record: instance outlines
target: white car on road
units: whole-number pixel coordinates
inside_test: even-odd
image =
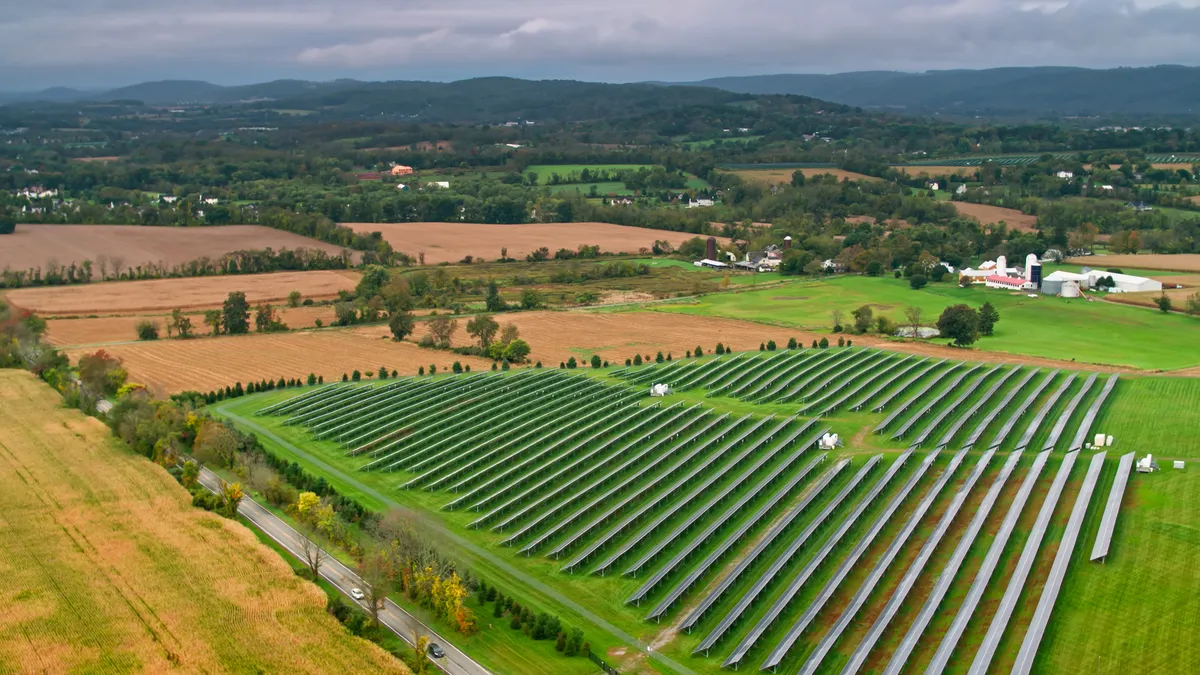
[[[351,588],[350,593],[351,597],[355,599],[360,601],[364,599],[365,595],[363,591],[358,588]]]

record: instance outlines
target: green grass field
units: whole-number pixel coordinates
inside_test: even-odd
[[[572,192],[576,192],[585,196],[591,194],[592,187],[596,187],[596,194],[600,196],[616,195],[621,196],[632,196],[635,192],[626,188],[624,183],[618,182],[602,182],[600,183],[582,183],[559,185],[553,185],[548,188],[551,193]]]
[[[535,165],[527,167],[524,174],[533,173],[537,174],[539,185],[546,185],[551,175],[557,173],[564,181],[570,173],[579,173],[586,169],[591,171],[600,170],[613,172],[618,171],[636,171],[640,169],[652,169],[656,165],[630,164],[599,164],[595,165]]]
[[[1196,457],[1200,447],[1189,437],[1200,424],[1200,380],[1168,377],[1123,376],[1093,431],[1111,433],[1117,440],[1090,507],[1071,570],[1040,653],[1037,672],[1126,672],[1148,649],[1156,652],[1148,661],[1161,670],[1167,663],[1195,664],[1200,650],[1186,638],[1198,619],[1177,617],[1198,588],[1186,571],[1194,554],[1200,491],[1185,471],[1133,477],[1108,566],[1086,563],[1118,455],[1128,448],[1168,456]],[[261,406],[296,394],[295,389],[226,402],[219,407],[255,433],[267,447],[328,478],[340,491],[375,509],[410,508],[419,512],[434,536],[474,572],[526,603],[556,613],[569,623],[580,625],[601,654],[635,638],[695,673],[721,673],[720,661],[782,591],[782,580],[771,585],[709,658],[689,654],[733,601],[725,597],[691,634],[672,635],[669,620],[660,624],[645,622],[646,603],[638,609],[623,602],[642,580],[619,575],[564,574],[544,550],[528,558],[498,543],[502,535],[466,526],[479,513],[441,510],[450,493],[398,488],[411,474],[358,471],[367,459],[347,456],[341,445],[312,439],[302,426],[284,426],[282,417],[253,417]],[[1103,382],[1103,377],[1077,407],[1002,557],[1000,566],[951,664],[965,669],[988,624],[1031,528],[1038,509],[1061,460],[1062,451]],[[794,672],[831,624],[958,447],[952,443],[908,497],[784,661],[783,671]],[[1028,583],[992,665],[998,669],[1013,663],[1085,471],[1082,457],[1059,503]],[[980,452],[976,447],[936,502],[825,665],[827,669],[843,663],[892,589]],[[839,561],[916,467],[920,450],[766,633],[743,666],[756,667],[834,571]],[[939,615],[908,665],[913,668],[927,659],[969,584],[1034,454],[1029,451],[1021,462],[949,593],[944,616]],[[500,672],[548,672],[558,656],[496,626],[463,646]],[[853,457],[856,467],[869,455],[884,453],[884,467],[925,423],[919,422],[901,442],[870,431],[887,413],[836,411],[821,421],[841,433],[847,444],[833,455]],[[957,411],[941,423],[946,425],[975,401],[983,401],[988,367],[978,369],[953,390],[947,368],[933,371],[932,407],[923,407],[918,420],[937,415],[956,399]],[[694,389],[675,393],[659,401],[663,406],[699,404],[723,413],[789,416],[796,411],[796,403],[756,404]],[[956,537],[942,542],[897,621],[880,642],[881,658],[886,658],[940,570]],[[1084,382],[1079,376],[1052,408],[1031,446],[1040,449],[1052,422],[1060,417]],[[794,534],[784,534],[734,587],[733,596],[741,595]],[[788,579],[808,560],[831,529],[827,524],[780,574]],[[1004,455],[999,454],[973,492],[963,513],[970,514],[998,470]],[[649,666],[670,673],[667,665],[633,659],[627,646],[624,656],[609,654],[625,673]],[[768,355],[751,354],[741,371],[770,370]],[[899,393],[889,411],[918,386],[898,381],[885,390]],[[694,591],[667,617],[677,622],[696,599]],[[952,394],[977,379],[985,383],[963,399]],[[1018,375],[987,400],[994,401],[1017,386]],[[720,577],[713,568],[698,582],[704,588]],[[593,378],[614,381],[607,371],[587,371]],[[1055,386],[1041,393],[1033,410],[1040,409]],[[707,357],[680,367],[698,368],[714,359]],[[1017,438],[1014,432],[1000,450],[1008,452]],[[1095,620],[1097,610],[1108,612],[1102,623]],[[1153,430],[1143,431],[1151,420],[1161,420]],[[963,427],[953,438],[963,439],[968,429]],[[664,523],[665,533],[680,516]],[[1143,592],[1148,583],[1161,593]],[[663,555],[679,550],[677,541]],[[615,632],[598,628],[605,621]],[[961,534],[965,522],[951,529]]]
[[[816,330],[827,330],[832,326],[831,311],[840,310],[848,323],[853,310],[863,305],[871,305],[876,315],[882,314],[902,323],[907,305],[923,309],[923,324],[932,325],[945,307],[963,302],[976,308],[989,300],[1002,316],[993,336],[983,338],[973,346],[979,349],[1073,361],[1083,364],[1106,364],[1149,370],[1172,370],[1200,365],[1200,354],[1194,347],[1200,343],[1200,320],[1180,315],[1164,315],[1147,309],[1097,301],[1066,300],[1049,296],[1028,297],[1023,293],[1013,293],[976,286],[965,289],[951,283],[932,284],[919,291],[912,290],[905,279],[846,276],[827,280],[800,282],[767,290],[706,296],[688,304],[654,306],[653,310],[732,318]]]

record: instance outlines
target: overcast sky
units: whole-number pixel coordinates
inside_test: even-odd
[[[916,70],[1027,65],[1074,65],[1100,67],[1170,63],[1200,66],[1200,0],[739,0],[606,0],[599,3],[562,0],[202,0],[187,3],[144,0],[39,0],[16,3],[0,16],[0,90],[29,90],[58,85],[98,89],[156,79],[202,79],[222,84],[241,84],[285,77],[318,80],[338,78],[447,80],[490,75],[607,81],[690,80],[720,76],[791,72],[822,73],[869,69]]]

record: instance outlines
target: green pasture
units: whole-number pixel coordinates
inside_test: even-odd
[[[592,171],[599,170],[610,171],[636,171],[642,169],[653,169],[656,165],[638,164],[607,164],[585,165],[578,164],[574,165],[533,165],[526,168],[524,174],[535,173],[538,177],[539,184],[545,185],[550,177],[556,172],[564,181],[570,173],[580,173],[585,169]]]
[[[597,195],[602,196],[614,195],[621,196],[630,196],[634,195],[634,191],[626,188],[624,183],[615,181],[611,182],[562,184],[547,187],[552,194],[567,192],[576,192],[585,196],[591,194],[592,187],[595,187]]]
[[[832,326],[831,312],[841,310],[844,324],[852,322],[851,312],[862,305],[870,305],[876,316],[882,314],[902,324],[906,306],[916,306],[923,310],[922,324],[933,325],[944,308],[962,303],[977,307],[990,300],[1001,315],[993,336],[981,338],[973,348],[1078,362],[1082,368],[1088,363],[1122,366],[1146,370],[1172,370],[1200,365],[1200,320],[1177,314],[1164,315],[1148,309],[1103,302],[1014,293],[977,286],[964,289],[947,282],[932,284],[917,292],[910,288],[907,280],[884,277],[847,276],[817,281],[799,282],[765,290],[709,295],[687,303],[655,305],[652,309],[706,316],[718,316],[827,332]]]

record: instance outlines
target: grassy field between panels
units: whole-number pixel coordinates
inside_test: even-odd
[[[994,336],[981,338],[973,347],[977,349],[1071,361],[1127,367],[1146,370],[1174,370],[1200,365],[1200,354],[1193,346],[1200,343],[1200,321],[1181,315],[1164,315],[1141,308],[1044,296],[1035,297],[976,286],[963,288],[951,283],[932,284],[917,292],[910,288],[906,280],[887,277],[844,276],[826,280],[803,282],[767,290],[710,295],[686,304],[653,306],[652,310],[732,318],[813,330],[827,330],[832,325],[831,312],[838,309],[848,323],[853,309],[870,304],[876,316],[883,315],[903,324],[905,307],[914,306],[923,309],[923,324],[932,325],[945,307],[962,303],[977,307],[990,300],[1001,316]]]
[[[463,539],[471,547],[457,547],[468,555],[463,562],[492,582],[511,587],[517,594],[528,593],[529,599],[571,622],[581,620],[582,615],[561,601],[565,596],[617,629],[607,634],[582,623],[596,647],[627,658],[631,651],[621,644],[636,639],[687,668],[703,673],[720,673],[720,663],[782,592],[787,580],[803,566],[824,538],[858,500],[852,496],[818,532],[818,538],[804,548],[796,559],[787,563],[776,580],[767,586],[742,620],[720,641],[709,657],[692,656],[690,652],[736,602],[793,535],[838,488],[829,491],[756,561],[742,578],[714,606],[691,634],[679,633],[677,625],[703,595],[704,589],[711,589],[785,508],[779,505],[737,545],[718,560],[657,624],[645,622],[645,615],[713,542],[705,543],[698,553],[655,588],[637,608],[623,603],[662,562],[682,549],[692,532],[668,545],[638,578],[625,577],[619,573],[641,553],[647,550],[647,542],[636,546],[603,577],[585,573],[614,550],[621,538],[601,550],[572,574],[562,573],[562,565],[580,551],[580,545],[569,549],[557,560],[548,555],[555,545],[593,516],[592,512],[548,540],[527,557],[499,543],[502,536],[484,529],[474,530],[466,527],[480,512],[440,510],[454,496],[449,493],[399,489],[399,485],[414,474],[408,472],[382,473],[357,471],[368,460],[346,456],[344,448],[329,441],[315,441],[299,426],[283,426],[281,417],[252,417],[266,403],[292,394],[279,392],[223,404],[229,412],[252,421],[264,442],[331,480],[335,485],[375,508],[399,507],[415,509],[430,526],[431,536]],[[978,402],[996,400],[1016,388],[1023,374],[1017,373],[986,399],[983,391],[998,381],[1008,369],[996,371],[982,379],[976,380],[994,367],[986,363],[965,378],[957,388],[950,389],[950,381],[973,366],[969,363],[955,368],[949,363],[907,382],[907,376],[883,388],[873,399],[896,395],[883,413],[836,410],[819,425],[830,425],[846,439],[846,446],[829,457],[853,456],[852,470],[839,478],[836,484],[843,484],[869,454],[885,453],[884,463],[871,475],[876,476],[897,457],[897,445],[911,443],[935,418],[945,412],[907,465],[837,547],[829,558],[767,630],[742,665],[757,665],[795,622],[837,566],[883,509],[887,500],[948,429]],[[1066,423],[1052,459],[1043,472],[1029,502],[1022,511],[1014,534],[1005,547],[997,570],[952,660],[952,668],[965,667],[986,631],[997,602],[1005,591],[1006,580],[1013,570],[1066,447],[1108,376],[1100,377],[1072,411],[1076,396],[1083,388],[1087,373],[1078,373],[1053,404],[1030,441],[1029,449],[1010,479],[948,595],[943,611],[952,613],[971,582],[977,567],[1038,449],[1046,443],[1051,427],[1065,417]],[[1110,462],[1090,503],[1089,514],[1067,582],[1042,648],[1040,663],[1053,663],[1053,672],[1088,672],[1068,656],[1088,630],[1086,623],[1095,607],[1084,599],[1066,597],[1073,584],[1099,588],[1106,596],[1100,601],[1112,610],[1110,630],[1129,632],[1129,623],[1148,610],[1130,600],[1147,580],[1132,572],[1102,581],[1092,581],[1095,574],[1105,572],[1103,566],[1090,566],[1081,562],[1094,535],[1118,454],[1110,451]],[[874,542],[801,636],[782,664],[788,669],[798,666],[840,614],[911,511],[940,474],[968,431],[992,407],[990,402],[978,410],[952,437],[953,442],[888,522]],[[1134,425],[1153,418],[1155,413],[1179,405],[1200,411],[1200,405],[1192,405],[1200,396],[1200,381],[1181,378],[1123,376],[1106,409],[1093,429],[1117,435],[1117,452],[1136,437]],[[732,413],[731,420],[747,413],[775,413],[778,421],[796,412],[797,401],[762,405],[729,397],[742,380],[773,377],[778,367],[772,365],[804,354],[784,352],[769,354],[755,353],[650,367],[667,373],[704,368],[742,359],[740,368],[731,368],[721,383],[733,383],[732,387],[716,396],[707,396],[713,384],[673,394],[659,401],[664,407],[681,402],[685,408],[699,402],[717,411]],[[1021,596],[1009,627],[997,650],[995,665],[1011,664],[1032,616],[1073,503],[1083,479],[1088,451],[1076,466],[1056,508],[1028,581],[1029,587]],[[861,623],[873,619],[938,518],[986,445],[981,445],[967,455],[957,474],[934,503],[914,534],[882,577],[855,621],[824,664],[828,667],[843,663],[867,627]],[[1188,544],[1195,514],[1184,512],[1166,519],[1160,515],[1139,530],[1119,525],[1113,550],[1151,546],[1157,551],[1177,541]],[[929,566],[925,569],[909,602],[919,605],[946,560],[947,550],[957,545],[957,535],[944,539]],[[1069,374],[1063,372],[1038,395],[1003,444],[1001,451],[1005,453]],[[999,454],[971,493],[967,507],[959,516],[951,533],[961,533],[972,513],[1004,459]],[[876,665],[893,650],[913,613],[905,609],[873,653],[871,663]],[[913,656],[911,665],[927,661],[950,620],[950,616],[936,618]],[[1146,438],[1149,442],[1178,447],[1188,425],[1195,427],[1199,412],[1180,415],[1177,427]],[[1187,605],[1179,598],[1190,589],[1188,580],[1172,579],[1161,582],[1173,595],[1154,606],[1166,620],[1172,620],[1166,608]],[[880,420],[932,381],[934,386],[894,421],[884,434],[870,433]],[[830,358],[846,357],[845,373],[870,363],[871,350],[833,350],[823,351]],[[806,400],[821,396],[826,388],[837,386],[838,374],[823,375],[804,387]],[[698,501],[669,517],[655,536],[662,536],[693,514],[701,514]],[[737,468],[713,484],[712,495],[731,485],[730,500],[747,494],[747,486],[730,483],[730,477],[743,469]],[[1130,667],[1128,653],[1097,650],[1087,654],[1108,660],[1113,669]],[[988,444],[1008,414],[1006,408],[989,423],[979,443]],[[821,473],[810,474],[783,503],[792,505]],[[1194,663],[1194,655],[1182,637],[1173,652],[1185,663]],[[1178,557],[1146,564],[1152,570],[1159,569],[1165,575],[1178,561]],[[890,439],[894,428],[911,420],[915,421],[901,441]],[[1139,628],[1137,632],[1143,645],[1160,645],[1157,635]],[[1125,507],[1132,513],[1142,507],[1132,495],[1140,494],[1131,486]],[[636,670],[647,665],[645,660],[632,659],[620,663],[622,669]],[[586,543],[615,523],[612,519],[581,540]],[[701,517],[698,528],[710,521],[726,502]],[[1026,390],[1044,378],[1045,368],[1020,389]],[[745,510],[725,526],[729,530],[744,520]],[[675,433],[667,429],[655,433],[648,443]],[[764,437],[766,426],[753,433],[746,444]],[[757,496],[750,500],[748,510],[765,501]],[[750,457],[760,457],[767,446],[759,446]],[[557,599],[538,586],[549,587],[560,595]],[[963,387],[976,387],[960,399]],[[604,372],[594,372],[596,378],[609,379]],[[1160,479],[1168,474],[1156,474],[1144,480]],[[713,430],[705,438],[727,433]],[[1172,454],[1164,449],[1155,451],[1167,457]],[[1177,452],[1185,457],[1192,450],[1184,449]],[[777,460],[763,466],[768,472]],[[444,529],[438,535],[434,523]],[[1146,537],[1157,543],[1143,544]],[[627,632],[628,638],[619,637],[619,632]],[[469,552],[472,546],[483,552]],[[883,363],[896,358],[889,355]]]
[[[42,672],[160,672],[176,668],[192,671],[251,672],[407,672],[403,665],[370,643],[354,638],[325,612],[324,594],[298,577],[242,527],[192,506],[189,496],[164,470],[120,447],[101,423],[62,406],[57,393],[26,372],[0,370],[0,531],[6,544],[0,548],[0,571],[6,580],[0,595],[0,664]]]

